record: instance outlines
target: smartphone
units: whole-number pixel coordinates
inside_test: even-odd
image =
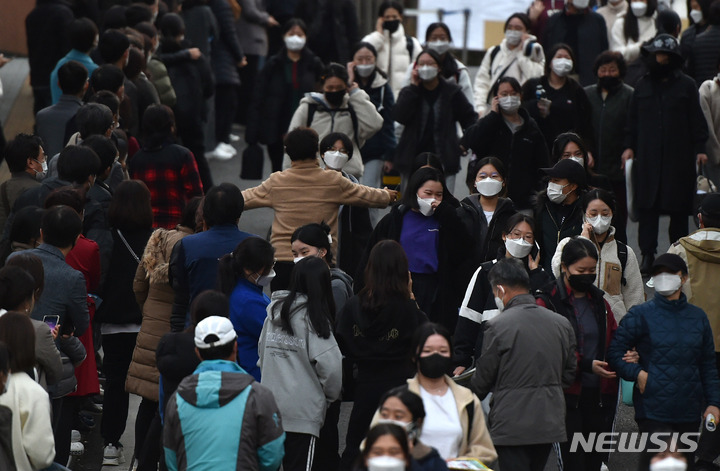
[[[55,328],[59,322],[59,316],[57,315],[45,315],[43,318],[43,322],[44,322],[49,326],[51,330]]]
[[[540,249],[539,245],[536,240],[535,243],[535,245],[531,251],[530,254],[533,260],[537,257]]]

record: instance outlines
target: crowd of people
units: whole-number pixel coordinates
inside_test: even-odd
[[[65,469],[84,449],[82,434],[98,426],[103,442],[103,465],[142,470],[443,470],[483,464],[503,470],[543,470],[554,448],[560,470],[607,470],[608,453],[572,449],[573,436],[612,433],[619,397],[631,399],[640,432],[701,433],[694,452],[680,452],[673,443],[656,457],[643,446],[638,470],[709,470],[720,453],[720,432],[708,425],[720,420],[720,301],[713,283],[720,271],[720,143],[720,0],[688,1],[689,28],[664,0],[538,0],[506,19],[502,42],[487,49],[475,78],[453,53],[452,30],[442,21],[428,25],[423,42],[405,31],[402,2],[382,1],[373,30],[363,36],[352,0],[141,0],[130,2],[38,0],[26,23],[36,133],[17,135],[0,149],[12,176],[0,184],[0,468],[21,470]],[[213,182],[208,160],[242,159],[243,177],[262,175],[265,150],[274,173],[253,188]],[[268,239],[241,230],[244,211],[272,207],[274,216]],[[657,256],[660,215],[670,216],[668,253]],[[133,431],[126,433],[130,394],[141,396]],[[344,444],[339,429],[342,403],[353,403]],[[464,158],[468,160],[466,199],[455,198]],[[638,223],[638,255],[628,244],[628,218]],[[121,437],[134,436],[134,456],[126,456]],[[395,190],[383,185],[383,175],[401,176]],[[688,217],[694,214],[699,230],[689,233]],[[645,280],[656,295],[646,301]],[[247,144],[240,157],[233,142]]]

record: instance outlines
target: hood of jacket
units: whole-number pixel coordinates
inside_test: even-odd
[[[341,104],[338,108],[332,108],[325,98],[324,93],[316,92],[307,93],[302,99],[300,103],[315,104],[327,109],[327,111],[336,111],[342,109],[347,109],[349,100],[349,93],[346,93]]]
[[[177,390],[178,395],[194,407],[206,409],[216,409],[224,406],[240,394],[254,382],[254,378],[246,373],[237,363],[225,360],[206,360],[199,364],[193,375],[182,381]]]
[[[272,293],[271,298],[271,302],[267,309],[270,321],[273,325],[279,327],[282,325],[280,313],[282,307],[281,305],[290,293],[288,290],[279,290]],[[298,292],[297,295],[291,306],[290,313],[290,319],[307,303],[307,295]]]
[[[330,268],[331,279],[337,279],[342,280],[349,289],[349,292],[352,292],[352,287],[353,279],[346,273],[342,270],[338,268]]]
[[[679,242],[685,249],[689,253],[700,260],[704,262],[720,264],[720,229],[710,228],[699,230],[688,236],[680,239]]]

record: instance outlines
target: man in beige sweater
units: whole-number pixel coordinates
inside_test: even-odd
[[[242,192],[246,210],[262,207],[272,207],[275,212],[272,227],[271,243],[275,247],[277,260],[275,271],[277,275],[272,285],[273,291],[287,288],[290,273],[294,265],[290,239],[294,230],[305,224],[325,222],[331,227],[333,250],[337,249],[338,217],[339,207],[343,205],[384,208],[396,199],[397,192],[387,189],[377,189],[353,183],[339,172],[323,169],[318,165],[317,156],[319,142],[317,133],[309,128],[297,128],[288,133],[285,139],[286,152],[291,160],[291,167],[281,172],[275,172],[260,185]]]

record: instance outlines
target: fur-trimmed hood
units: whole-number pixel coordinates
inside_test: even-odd
[[[192,229],[179,225],[175,229],[171,230],[161,228],[154,231],[148,242],[141,262],[146,272],[151,284],[169,283],[169,264],[172,251],[176,243],[185,236],[193,233]]]

